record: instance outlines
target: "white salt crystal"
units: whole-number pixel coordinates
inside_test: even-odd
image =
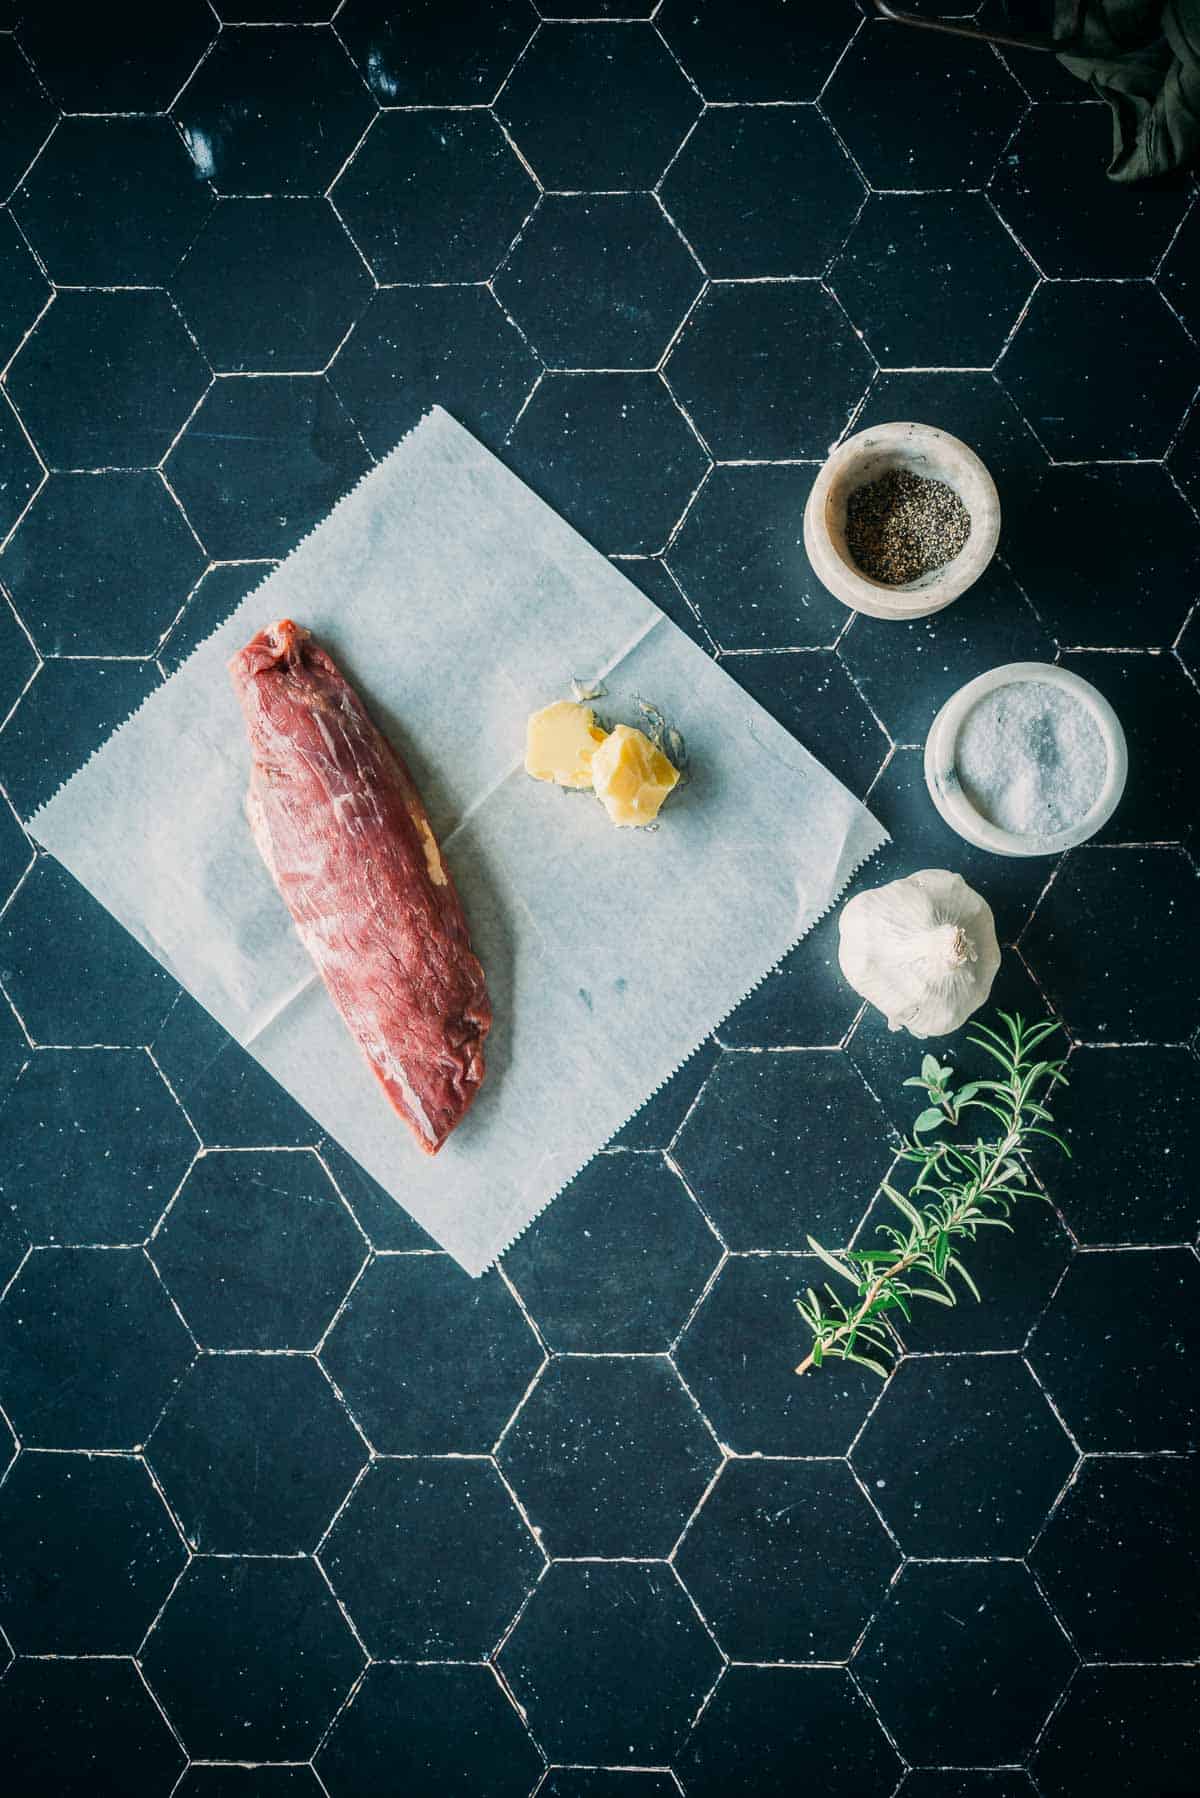
[[[1045,836],[1070,828],[1086,815],[1099,797],[1107,771],[1107,751],[1103,737],[1088,707],[1063,688],[1045,681],[1017,681],[992,690],[972,707],[959,730],[956,748],[956,771],[963,793],[979,813],[992,824],[1013,834]]]

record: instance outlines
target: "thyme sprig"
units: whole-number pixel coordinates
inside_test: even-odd
[[[957,1251],[962,1243],[974,1243],[983,1228],[1011,1229],[1010,1214],[1017,1200],[1045,1197],[1031,1182],[1026,1158],[1035,1139],[1049,1139],[1069,1155],[1068,1147],[1050,1127],[1052,1116],[1045,1101],[1066,1079],[1063,1060],[1040,1059],[1036,1051],[1059,1027],[1052,1020],[1031,1027],[1020,1017],[998,1012],[1004,1032],[980,1024],[968,1039],[999,1064],[1000,1075],[971,1081],[954,1090],[954,1070],[927,1053],[919,1074],[903,1084],[923,1090],[927,1101],[899,1155],[918,1169],[907,1196],[885,1181],[880,1190],[900,1214],[904,1224],[881,1223],[876,1230],[886,1247],[830,1252],[809,1235],[809,1247],[855,1294],[849,1299],[827,1282],[822,1296],[811,1288],[796,1304],[813,1335],[812,1348],[796,1370],[800,1375],[832,1358],[855,1362],[886,1378],[895,1357],[905,1351],[895,1318],[911,1321],[911,1302],[920,1298],[951,1307],[958,1301],[953,1276],[979,1301],[981,1294]],[[993,1139],[928,1138],[943,1127],[958,1128],[970,1112],[984,1112],[996,1121]]]

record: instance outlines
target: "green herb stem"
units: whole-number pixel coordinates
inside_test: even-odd
[[[973,1243],[982,1227],[1010,1228],[1007,1218],[1016,1199],[1044,1196],[1033,1187],[1026,1160],[1034,1138],[1048,1138],[1068,1153],[1065,1143],[1048,1128],[1053,1119],[1043,1100],[1066,1079],[1063,1062],[1038,1059],[1035,1051],[1058,1027],[1051,1021],[1033,1027],[1001,1011],[1003,1034],[980,1024],[970,1040],[1001,1066],[1001,1078],[974,1080],[953,1091],[954,1070],[926,1054],[920,1075],[904,1083],[924,1090],[927,1101],[899,1157],[920,1167],[907,1197],[885,1182],[881,1192],[902,1215],[906,1230],[885,1222],[875,1230],[888,1247],[830,1252],[810,1236],[808,1245],[837,1276],[855,1287],[854,1303],[847,1303],[828,1282],[821,1297],[812,1289],[796,1304],[813,1334],[813,1346],[795,1371],[802,1375],[832,1357],[857,1362],[886,1378],[893,1359],[905,1349],[892,1314],[910,1321],[913,1298],[951,1305],[958,1301],[952,1274],[979,1300],[979,1291],[956,1251],[963,1242]],[[1002,1126],[993,1141],[922,1140],[946,1124],[954,1127],[971,1110],[983,1110]],[[922,1207],[912,1201],[926,1194]]]

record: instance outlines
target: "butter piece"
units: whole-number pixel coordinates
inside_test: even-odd
[[[668,759],[641,730],[618,724],[594,754],[591,763],[592,783],[613,824],[620,826],[644,826],[656,818],[663,802],[679,781],[679,773]]]
[[[592,786],[592,759],[598,746],[605,742],[605,734],[596,724],[591,706],[571,701],[558,701],[530,715],[527,723],[525,769],[535,779],[554,782],[564,787],[585,789]]]

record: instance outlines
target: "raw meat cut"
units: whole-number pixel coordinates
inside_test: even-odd
[[[493,1018],[482,967],[472,950],[461,903],[410,774],[328,654],[299,625],[284,619],[263,629],[230,662],[230,673],[245,715],[253,760],[246,810],[256,844],[336,1005],[395,1107],[426,1152],[434,1155],[464,1116],[485,1076],[483,1044]]]

